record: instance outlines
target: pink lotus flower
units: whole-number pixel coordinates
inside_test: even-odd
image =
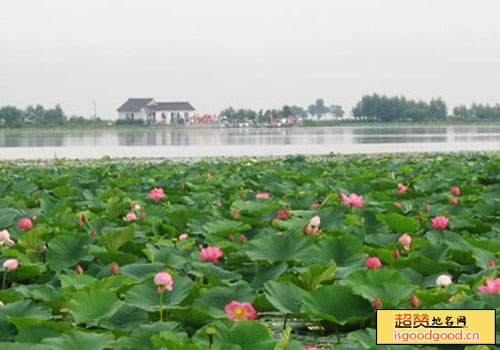
[[[415,308],[418,308],[421,304],[420,300],[419,299],[416,295],[412,294],[414,295],[411,295],[410,300],[411,305]]]
[[[172,291],[174,282],[172,277],[170,273],[163,271],[165,272],[160,272],[155,275],[154,280],[155,285],[158,287],[157,293],[160,294],[164,292],[165,290],[170,291]]]
[[[255,198],[258,199],[268,199],[270,198],[270,194],[266,192],[260,192],[256,194],[255,193]]]
[[[382,300],[380,298],[376,298],[373,305],[375,309],[382,309],[383,305],[382,304]]]
[[[407,246],[409,246],[411,244],[412,240],[411,236],[409,234],[405,233],[399,237],[399,241],[402,245]]]
[[[19,265],[19,263],[17,259],[7,259],[3,264],[4,270],[7,272],[13,271],[17,269]]]
[[[363,196],[360,196],[355,193],[351,193],[349,196],[344,198],[343,205],[346,206],[350,205],[353,207],[357,208],[361,208],[363,205]]]
[[[83,275],[84,273],[84,272],[83,268],[79,265],[78,264],[75,268],[75,272],[79,275]]]
[[[164,192],[163,188],[153,188],[150,192],[148,196],[151,199],[157,202],[164,198],[166,196]]]
[[[441,287],[442,286],[447,286],[453,283],[451,277],[445,274],[441,274],[443,275],[438,276],[436,280],[436,285]]]
[[[486,285],[484,286],[478,286],[477,289],[478,290],[483,293],[490,294],[500,294],[500,278],[496,278],[495,280],[488,278],[486,281]]]
[[[444,216],[439,216],[432,219],[431,218],[432,226],[434,229],[445,230],[447,227],[450,219]]]
[[[137,203],[134,202],[130,204],[130,209],[133,210],[141,210],[141,206]]]
[[[450,200],[450,204],[453,205],[457,205],[458,203],[458,199],[456,197],[452,197]]]
[[[315,347],[304,347],[299,350],[319,350],[319,348]]]
[[[313,217],[310,221],[309,225],[315,227],[313,226],[318,227],[319,227],[321,223],[321,219],[319,215],[317,215]]]
[[[137,215],[133,212],[131,212],[127,214],[123,219],[124,220],[128,222],[137,220]]]
[[[366,267],[370,270],[374,269],[378,269],[381,268],[382,264],[379,258],[377,257],[368,257],[365,262]]]
[[[115,264],[112,264],[110,268],[110,274],[113,275],[117,275],[119,272],[119,265]]]
[[[206,178],[209,180],[212,179],[212,175],[211,172],[207,172],[206,174]]]
[[[10,240],[10,234],[8,230],[5,229],[0,231],[0,244],[2,244]]]
[[[201,249],[201,253],[199,254],[199,258],[206,261],[212,261],[213,263],[217,263],[219,259],[223,256],[223,252],[220,247],[216,246],[209,246]]]
[[[16,244],[15,243],[13,240],[9,239],[6,241],[5,242],[6,246],[8,247],[12,247]]]
[[[233,212],[233,217],[235,220],[239,220],[241,216],[241,214],[239,210],[237,209],[236,208]]]
[[[493,259],[489,261],[488,266],[489,267],[496,267],[496,264],[494,260]]]
[[[312,204],[310,208],[311,209],[315,209],[321,206],[321,203],[320,202],[316,202]]]
[[[230,320],[234,321],[247,320],[255,320],[259,315],[250,302],[245,302],[241,303],[237,301],[232,301],[225,306],[225,310],[226,314]]]
[[[402,183],[398,183],[397,186],[397,193],[399,194],[403,194],[407,192],[408,188],[408,186],[404,186],[404,184]]]
[[[345,200],[349,198],[348,197],[341,189],[338,193],[338,195],[341,199]]]
[[[393,250],[392,255],[395,259],[398,259],[400,257],[400,253],[398,249],[397,248]]]
[[[456,186],[454,186],[450,188],[450,191],[452,195],[457,196],[460,194],[460,188]]]
[[[402,208],[402,203],[398,202],[394,202],[394,206],[395,206],[400,209]]]
[[[243,234],[242,233],[239,237],[239,242],[241,243],[245,243],[247,240],[246,236]]]
[[[1,300],[0,302],[0,307],[3,307],[4,305],[4,304]]]
[[[280,231],[278,232],[277,233],[278,237],[279,236],[283,235],[283,233],[284,232]]]
[[[18,223],[18,228],[25,231],[29,230],[33,227],[33,223],[31,218],[21,218]]]
[[[278,209],[277,212],[276,219],[281,220],[285,220],[290,216],[287,211],[286,209]]]
[[[181,241],[187,240],[189,237],[190,236],[186,233],[179,235],[178,240]]]

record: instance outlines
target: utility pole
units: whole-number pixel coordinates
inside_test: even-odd
[[[96,120],[97,118],[96,108],[96,104],[94,100],[93,104],[94,112],[93,119]]]

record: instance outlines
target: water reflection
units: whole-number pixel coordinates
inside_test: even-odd
[[[71,131],[43,132],[29,132],[21,131],[0,133],[0,147],[86,147],[135,146],[240,146],[323,145],[373,144],[394,143],[409,143],[428,142],[432,143],[500,141],[500,126],[419,126],[417,127],[337,127],[303,128],[249,129],[181,129],[135,130]]]

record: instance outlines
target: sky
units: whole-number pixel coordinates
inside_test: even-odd
[[[99,117],[110,119],[118,117],[116,110],[128,97],[152,97],[159,101],[190,101],[201,113],[216,113],[228,106],[257,109],[281,107],[286,104],[306,106],[323,97],[326,104],[341,104],[348,112],[363,94],[379,93],[426,100],[441,96],[451,107],[460,104],[500,102],[500,0],[228,0],[2,0],[0,4],[0,105],[24,106],[38,104],[50,107],[59,103],[67,114],[91,116],[95,101]]]

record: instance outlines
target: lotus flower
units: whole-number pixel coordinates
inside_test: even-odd
[[[402,203],[398,202],[394,202],[394,206],[395,206],[400,209],[402,208]]]
[[[321,219],[319,215],[314,216],[312,219],[311,219],[309,224],[310,226],[314,226],[319,227],[321,223]]]
[[[233,217],[235,220],[239,220],[241,216],[240,211],[238,209],[234,209],[236,210],[233,210]]]
[[[112,264],[110,270],[110,274],[113,275],[117,275],[119,272],[119,266],[116,264]]]
[[[451,199],[450,197],[450,204],[453,205],[457,205],[458,203],[458,199],[456,197],[452,197]]]
[[[286,209],[278,209],[277,212],[276,219],[281,220],[285,220],[290,216],[287,211]]]
[[[321,206],[321,203],[320,202],[317,202],[313,203],[310,207],[310,209],[315,209]]]
[[[223,252],[220,247],[216,246],[209,246],[201,249],[201,253],[199,254],[199,258],[206,261],[210,261],[214,263],[217,263],[219,259],[223,256]]]
[[[489,267],[496,267],[495,259],[494,261],[493,259],[489,261],[488,266]]]
[[[7,259],[3,264],[4,270],[7,272],[14,271],[18,268],[19,264],[18,260],[16,259]]]
[[[380,298],[376,298],[373,305],[375,309],[382,309],[383,306],[382,301]]]
[[[164,198],[166,196],[164,192],[163,188],[153,188],[150,192],[148,196],[151,199],[157,202]]]
[[[33,223],[31,218],[21,218],[18,223],[18,228],[25,231],[29,230],[33,227]]]
[[[130,204],[130,209],[133,210],[141,210],[141,206],[137,203],[134,202]]]
[[[0,302],[0,307],[3,307],[4,305],[4,304],[1,300]]]
[[[430,210],[430,205],[428,203],[424,203],[423,209],[425,212],[429,212]]]
[[[226,314],[230,320],[234,321],[247,320],[255,320],[259,315],[250,302],[245,302],[241,303],[237,301],[232,301],[225,306],[225,310]]]
[[[351,193],[348,197],[344,197],[343,205],[346,206],[350,205],[353,207],[357,208],[361,208],[363,205],[363,196],[360,196],[355,193]]]
[[[209,180],[212,179],[212,175],[211,172],[207,172],[206,174],[206,178]]]
[[[450,188],[450,191],[452,195],[457,196],[460,194],[460,188],[456,186],[454,186]]]
[[[170,273],[163,271],[165,272],[160,272],[155,275],[154,280],[155,285],[158,287],[158,294],[159,294],[163,293],[166,289],[168,291],[172,291],[173,289],[173,284],[174,282],[172,277]]]
[[[303,348],[299,349],[301,350],[319,350],[319,348],[315,347],[305,347]]]
[[[78,264],[75,268],[75,272],[79,275],[83,275],[84,273],[84,272],[83,268],[79,265]]]
[[[411,236],[409,234],[405,233],[399,237],[399,241],[402,245],[407,246],[409,246],[411,244],[412,240]]]
[[[400,257],[400,253],[398,249],[397,248],[393,250],[392,255],[395,259],[398,259]]]
[[[164,320],[163,319],[163,292],[167,290],[168,291],[172,291],[173,289],[173,284],[174,282],[172,277],[168,272],[164,271],[156,274],[154,278],[154,282],[157,287],[157,292],[160,296],[160,321]]]
[[[483,293],[490,294],[500,294],[500,278],[496,278],[495,280],[489,278],[485,280],[487,281],[485,286],[478,286],[477,289],[478,290]]]
[[[404,186],[404,184],[402,183],[398,183],[397,186],[397,193],[399,194],[403,194],[407,192],[408,188],[408,186]]]
[[[439,216],[432,219],[431,218],[432,226],[435,229],[444,230],[446,229],[450,219],[444,216]]]
[[[365,262],[366,267],[370,270],[374,269],[378,269],[381,268],[382,264],[379,258],[377,257],[368,257]]]
[[[10,239],[10,235],[8,230],[5,229],[0,231],[0,241],[4,242]]]
[[[255,193],[255,198],[258,199],[268,199],[270,198],[270,194],[266,192],[260,192],[256,194]]]
[[[438,276],[436,280],[436,285],[439,286],[446,286],[452,284],[452,280],[451,277],[445,274],[441,274],[443,275]]]
[[[137,220],[137,215],[133,212],[131,212],[127,214],[123,219],[124,220],[128,222]]]
[[[412,294],[410,298],[410,302],[413,307],[418,308],[421,304],[420,300],[419,299],[416,295]]]
[[[179,235],[178,240],[181,241],[187,240],[189,237],[190,236],[186,233]]]
[[[244,234],[240,234],[239,238],[239,242],[241,243],[245,243],[247,240],[246,236]]]

